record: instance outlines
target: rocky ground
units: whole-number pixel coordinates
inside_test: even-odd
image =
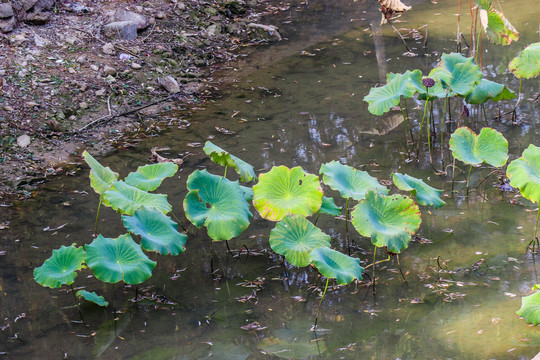
[[[260,23],[265,15],[287,9],[288,5],[275,0],[147,0],[77,0],[0,0],[0,198],[16,193],[22,196],[48,176],[69,171],[66,165],[86,148],[92,147],[93,152],[106,152],[118,145],[117,139],[150,131],[158,125],[160,111],[178,108],[211,96],[212,88],[206,85],[218,65],[235,59],[239,47],[281,40],[277,29]]]

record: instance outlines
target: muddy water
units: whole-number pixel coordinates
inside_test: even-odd
[[[428,43],[424,50],[424,39],[407,41],[417,57],[403,56],[405,48],[390,27],[377,28],[378,16],[372,3],[321,1],[312,3],[303,16],[292,8],[281,26],[290,44],[260,50],[235,66],[233,86],[221,89],[222,97],[188,112],[171,115],[173,129],[101,160],[124,176],[146,162],[152,146],[169,146],[171,156],[189,153],[185,165],[176,177],[165,182],[159,190],[168,194],[174,213],[188,230],[187,252],[177,257],[150,256],[159,262],[152,278],[137,289],[98,283],[87,270],[80,273],[75,285],[103,294],[119,311],[115,322],[112,305],[104,311],[84,304],[79,314],[68,291],[44,289],[34,282],[32,272],[59,245],[90,243],[98,199],[89,186],[87,171],[53,180],[36,197],[1,209],[2,222],[9,221],[9,228],[0,231],[0,352],[5,358],[202,359],[399,359],[530,359],[540,351],[540,332],[515,316],[522,296],[539,280],[534,259],[523,251],[532,236],[536,206],[512,193],[503,193],[493,186],[497,176],[488,178],[466,198],[464,194],[467,168],[460,163],[453,195],[450,176],[436,176],[429,163],[425,145],[416,161],[416,146],[407,148],[403,120],[398,112],[381,117],[370,116],[362,99],[385,72],[419,68],[427,74],[443,52],[455,50],[457,1],[420,2],[395,25],[404,33],[416,28],[423,36],[428,23]],[[321,164],[335,159],[366,171],[384,181],[397,171],[426,179],[430,185],[443,189],[447,205],[437,210],[424,208],[418,240],[399,256],[406,283],[402,279],[395,259],[376,268],[378,285],[374,291],[363,283],[331,288],[322,304],[318,333],[309,332],[314,320],[322,284],[314,271],[286,266],[269,250],[268,235],[273,225],[256,217],[246,232],[229,243],[234,253],[245,245],[251,252],[228,256],[224,243],[211,243],[203,229],[190,228],[182,210],[186,176],[198,167],[220,174],[223,170],[209,161],[197,144],[209,139],[254,165],[259,173],[275,165],[299,166],[316,174]],[[515,1],[499,1],[504,13],[523,35],[519,42],[504,48],[483,44],[482,58],[485,76],[517,90],[519,83],[506,70],[506,64],[525,45],[538,40],[539,8],[535,1],[528,0],[515,7]],[[511,158],[517,157],[531,143],[540,145],[539,103],[532,100],[540,90],[538,79],[523,83],[524,99],[518,109],[520,125],[512,126],[508,115],[496,116],[512,108],[513,102],[486,106],[489,122],[509,139]],[[317,224],[332,236],[333,246],[347,252],[343,221],[321,216]],[[124,232],[117,213],[102,208],[99,226],[101,234],[112,238]],[[372,262],[372,245],[353,233],[353,251],[365,265]],[[438,170],[448,164],[448,151],[436,142],[433,156]],[[478,131],[485,122],[479,109],[471,108],[471,117],[461,121]],[[409,101],[414,134],[418,128],[423,103]],[[474,168],[470,181],[476,187],[492,169]],[[451,105],[454,125],[462,104],[455,100]],[[461,27],[468,39],[469,16],[464,14]],[[260,330],[245,330],[240,327],[257,322]],[[435,104],[434,113],[440,118],[443,103]],[[133,304],[136,291],[144,300]],[[234,131],[234,135],[222,134],[223,129]],[[337,193],[327,190],[342,205]]]

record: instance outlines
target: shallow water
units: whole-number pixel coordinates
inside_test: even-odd
[[[408,150],[400,112],[381,117],[370,116],[363,98],[381,79],[381,70],[397,72],[418,68],[427,74],[443,53],[455,50],[457,1],[415,2],[414,10],[400,17],[399,29],[417,29],[428,22],[428,47],[423,49],[423,39],[407,42],[420,57],[404,57],[404,46],[389,26],[383,26],[380,36],[372,36],[380,17],[372,3],[346,1],[314,1],[304,13],[290,9],[281,28],[290,42],[256,52],[228,74],[237,81],[221,90],[223,96],[204,105],[205,109],[169,114],[174,123],[189,122],[187,129],[174,128],[99,161],[124,175],[147,163],[152,146],[169,146],[171,155],[190,153],[181,171],[158,190],[168,194],[174,213],[188,229],[187,251],[177,257],[150,256],[159,263],[151,279],[136,290],[145,300],[133,304],[136,289],[99,283],[84,270],[74,284],[104,295],[121,312],[116,323],[110,306],[106,311],[84,304],[81,318],[68,291],[44,289],[34,282],[32,273],[59,245],[90,243],[99,198],[90,187],[86,169],[76,176],[62,177],[49,182],[37,196],[3,209],[0,221],[9,221],[9,229],[0,230],[0,290],[0,351],[6,358],[223,359],[258,359],[283,358],[308,359],[530,359],[540,351],[540,331],[515,316],[521,300],[539,280],[534,259],[523,251],[532,236],[536,206],[512,193],[503,193],[494,187],[496,175],[489,178],[466,198],[464,194],[467,167],[458,162],[456,193],[452,197],[451,176],[436,176],[429,164],[425,145],[418,162]],[[194,169],[203,167],[219,175],[223,170],[206,158],[201,147],[190,147],[194,142],[204,143],[210,136],[213,142],[254,165],[259,174],[274,165],[299,166],[315,174],[323,163],[334,160],[368,171],[379,179],[390,179],[392,171],[424,178],[430,185],[443,189],[447,205],[437,210],[422,208],[423,222],[418,233],[421,241],[415,241],[399,257],[407,283],[402,280],[396,260],[378,265],[376,293],[364,283],[329,289],[321,309],[318,333],[311,332],[323,284],[315,271],[284,266],[268,247],[268,236],[273,224],[256,217],[245,233],[229,242],[234,253],[244,245],[252,252],[229,256],[224,243],[211,243],[204,229],[189,228],[182,209],[186,178]],[[536,1],[519,1],[499,1],[505,15],[522,34],[519,42],[504,48],[483,44],[484,75],[517,90],[519,82],[505,69],[510,59],[527,44],[538,40],[539,9]],[[506,114],[500,123],[496,118],[499,104],[486,106],[491,125],[509,138],[511,159],[518,157],[530,142],[540,146],[540,120],[538,102],[531,101],[540,90],[538,79],[523,82],[524,100],[518,109],[520,124],[514,127]],[[333,237],[333,247],[347,251],[344,222],[323,215],[316,224]],[[118,214],[102,208],[99,227],[103,235],[114,238],[124,232]],[[373,258],[371,242],[353,233],[354,252],[366,266]],[[423,103],[409,101],[415,133],[418,127]],[[461,121],[478,131],[485,122],[472,107],[472,117]],[[471,184],[479,184],[491,169],[473,168]],[[466,13],[460,22],[466,38],[470,19]],[[441,169],[439,142],[434,149],[435,166]],[[258,331],[240,328],[256,321],[264,328]],[[462,104],[453,100],[451,113],[456,119]],[[215,127],[233,130],[237,135],[223,135]],[[500,104],[503,113],[512,108],[514,101]],[[443,102],[435,104],[435,114],[441,117]],[[343,206],[337,193],[326,190]],[[445,147],[445,166],[450,157]]]

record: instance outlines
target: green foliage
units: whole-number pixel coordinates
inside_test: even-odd
[[[365,200],[360,201],[355,207],[352,212],[352,223],[355,228],[360,234],[371,238],[372,243],[378,247],[387,247],[387,251],[397,254],[408,247],[411,239],[411,235],[417,231],[421,223],[420,210],[413,200],[407,197],[399,195],[386,196],[370,190],[366,195]]]
[[[334,199],[330,197],[324,196],[323,195],[322,204],[318,212],[318,213],[322,213],[333,216],[338,216],[341,214],[342,208],[338,207],[335,203]]]
[[[58,288],[65,284],[70,285],[73,283],[77,275],[76,272],[84,267],[83,263],[85,260],[85,250],[81,247],[76,247],[74,243],[68,247],[62,246],[58,249],[52,251],[52,256],[44,262],[42,266],[34,269],[34,280],[43,286],[53,288]]]
[[[480,81],[482,77],[482,73],[478,65],[475,64],[472,57],[468,58],[458,53],[452,53],[448,54],[443,54],[439,66],[440,70],[433,75],[434,80],[444,80],[443,87],[447,87],[450,92],[450,96],[457,95],[466,96],[472,92],[474,88]]]
[[[478,85],[474,89],[466,98],[467,103],[472,104],[483,104],[489,100],[494,101],[507,100],[514,99],[516,96],[514,91],[508,89],[505,85],[494,82],[486,79],[482,79]]]
[[[481,24],[489,41],[492,43],[503,46],[508,45],[513,41],[517,41],[519,38],[519,33],[505,17],[503,13],[493,8],[491,0],[475,0],[475,1],[479,7]]]
[[[540,203],[540,147],[530,144],[528,148],[523,151],[522,157],[521,157],[509,163],[507,170],[507,176],[510,180],[510,184],[515,187],[519,188],[522,196],[536,203]]]
[[[337,283],[344,285],[349,283],[356,279],[361,280],[364,268],[360,266],[358,258],[354,258],[332,249],[328,247],[320,247],[311,251],[310,256],[311,261],[312,261],[322,275],[328,278],[336,279]]]
[[[240,176],[240,181],[244,182],[248,182],[252,180],[256,177],[253,166],[233,155],[216,145],[209,141],[208,140],[203,148],[205,153],[209,156],[212,161],[219,164],[223,166],[233,167]]]
[[[411,72],[407,71],[403,74],[395,74],[391,73],[387,75],[387,84],[381,87],[375,88],[371,88],[369,94],[364,97],[364,101],[368,102],[369,104],[368,108],[369,112],[375,115],[381,115],[389,111],[394,106],[399,104],[401,97],[408,98],[412,97],[415,93],[415,89],[411,85],[410,80]],[[415,71],[419,72],[419,70],[415,70]]]
[[[303,267],[310,264],[309,253],[314,249],[320,247],[330,247],[330,236],[324,233],[310,222],[304,217],[300,215],[291,216],[287,215],[284,219],[277,223],[275,227],[270,233],[270,237],[269,242],[272,250],[279,254],[284,255],[287,261],[294,266]]]
[[[104,307],[108,306],[109,303],[104,299],[104,297],[98,295],[94,292],[90,292],[85,290],[80,290],[76,292],[76,296],[79,298],[83,298],[87,301],[91,302],[99,306],[103,306]]]
[[[521,78],[528,79],[536,77],[540,74],[540,42],[529,45],[516,57],[509,63],[509,69],[516,77]]]
[[[122,215],[122,217],[125,228],[132,233],[141,236],[141,245],[145,250],[156,251],[162,255],[178,255],[184,251],[187,236],[178,232],[176,223],[169,217],[163,214],[161,211],[143,206],[135,212],[133,216]]]
[[[169,213],[172,209],[171,205],[167,201],[167,196],[163,194],[154,194],[141,190],[122,181],[115,181],[109,190],[106,191],[103,195],[103,204],[111,207],[117,212],[128,215],[133,215],[140,207],[145,206],[155,208],[164,213]]]
[[[385,195],[389,192],[387,188],[379,184],[376,178],[371,177],[366,171],[361,171],[347,165],[343,165],[337,161],[332,161],[321,166],[320,172],[323,176],[323,182],[334,190],[339,191],[342,197],[347,198],[351,198],[355,200],[363,200],[366,192],[370,190],[375,190]]]
[[[134,242],[129,234],[122,235],[117,238],[105,238],[100,234],[92,243],[85,246],[86,254],[86,262],[88,266],[99,280],[110,283],[116,283],[122,280],[127,284],[138,284],[143,282],[150,278],[156,263],[148,258],[142,250],[141,246]]]
[[[152,164],[139,167],[136,172],[131,173],[125,178],[125,183],[144,191],[152,191],[157,189],[165,178],[173,176],[178,170],[178,166],[171,162],[161,162],[163,163]]]
[[[184,209],[187,217],[195,226],[200,227],[204,225],[208,231],[208,235],[214,240],[228,240],[241,234],[249,225],[250,220],[252,216],[245,198],[245,193],[240,187],[237,181],[233,182],[223,177],[211,174],[204,170],[202,171],[196,170],[188,177],[187,184],[188,193],[184,201]]]
[[[103,166],[94,158],[86,151],[84,151],[83,156],[86,162],[91,168],[90,174],[91,186],[97,193],[101,195],[111,187],[114,182],[118,180],[119,174],[113,171],[108,167]]]
[[[531,295],[522,297],[522,305],[520,309],[515,313],[519,316],[523,317],[525,321],[529,324],[536,325],[540,324],[540,290]]]
[[[429,206],[433,206],[434,208],[438,208],[446,204],[440,197],[443,191],[434,188],[426,184],[423,180],[415,178],[406,174],[393,173],[393,181],[395,185],[398,189],[406,191],[410,191],[412,195],[416,196],[417,201],[420,205]]]
[[[483,128],[478,136],[470,129],[466,127],[460,127],[451,135],[450,144],[450,149],[455,158],[469,165],[478,165],[484,162],[496,167],[504,166],[508,158],[508,142],[501,133],[491,128]]]
[[[267,173],[260,174],[258,183],[253,186],[254,195],[253,200],[254,206],[262,217],[268,220],[277,221],[283,219],[286,215],[299,214],[306,216],[312,215],[318,211],[321,206],[323,194],[318,177],[312,174],[306,173],[301,167],[297,167],[290,169],[284,166],[274,167]]]

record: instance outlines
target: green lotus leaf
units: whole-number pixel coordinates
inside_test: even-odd
[[[411,235],[417,231],[421,222],[420,210],[411,198],[399,195],[385,196],[373,191],[370,191],[366,194],[366,198],[358,203],[353,210],[351,214],[352,218],[351,222],[357,231],[362,235],[371,238],[372,243],[378,247],[386,247],[389,252],[397,254],[408,247],[411,239]]]
[[[540,203],[540,147],[531,144],[528,148],[523,151],[522,157],[512,161],[508,166],[507,171],[507,175],[510,180],[511,185],[520,189],[522,196],[536,203]]]
[[[240,188],[242,192],[244,195],[244,197],[247,202],[251,202],[253,198],[254,195],[253,190],[252,188],[241,185],[240,184]]]
[[[106,307],[109,303],[105,300],[103,296],[98,296],[95,292],[91,292],[84,290],[80,290],[76,292],[76,296],[79,298],[83,298],[87,301],[89,301],[95,303],[96,305]]]
[[[94,239],[92,243],[85,246],[86,254],[86,262],[88,266],[92,271],[97,279],[109,283],[116,283],[122,280],[127,284],[138,284],[143,282],[150,278],[156,263],[148,258],[144,253],[141,247],[133,240],[129,234],[125,234],[115,238],[106,238],[100,234]]]
[[[513,40],[517,41],[519,38],[519,33],[505,17],[503,13],[493,8],[490,0],[476,0],[476,2],[479,6],[480,10],[480,20],[489,42],[502,46],[509,45]]]
[[[167,201],[167,196],[163,194],[154,194],[141,190],[122,181],[115,181],[112,187],[103,194],[103,204],[111,207],[117,212],[128,215],[133,215],[140,207],[144,206],[156,208],[164,213],[169,213],[172,209],[171,205]]]
[[[344,165],[337,161],[332,161],[322,165],[319,173],[323,175],[323,182],[334,190],[339,191],[342,197],[347,198],[351,198],[355,200],[360,200],[364,199],[366,191],[375,190],[385,195],[388,193],[388,189],[380,184],[377,179],[371,176],[365,171],[358,170],[347,165]]]
[[[523,317],[528,324],[536,325],[540,324],[540,290],[531,295],[522,297],[522,305],[520,309],[515,313],[519,316]]]
[[[369,94],[363,100],[369,103],[368,109],[371,114],[377,115],[381,115],[389,111],[394,106],[398,105],[401,97],[408,98],[412,97],[415,93],[415,88],[410,85],[410,76],[411,72],[407,70],[404,74],[389,74],[387,84],[381,87],[371,88]]]
[[[275,228],[271,230],[269,241],[271,247],[273,251],[284,256],[289,263],[295,266],[302,267],[309,265],[311,261],[309,257],[311,250],[320,247],[329,247],[331,238],[310,222],[303,216],[299,215],[293,216],[288,215],[276,224]]]
[[[337,279],[338,284],[346,285],[356,279],[361,280],[364,268],[360,266],[358,258],[354,258],[327,247],[320,247],[311,251],[310,256],[310,260],[314,263],[318,270],[324,277]]]
[[[233,167],[240,176],[240,181],[244,182],[248,182],[252,180],[256,177],[253,166],[233,155],[216,145],[209,141],[207,141],[203,149],[206,154],[210,157],[212,161],[219,164],[219,165]]]
[[[455,158],[469,165],[477,165],[485,162],[493,166],[498,167],[503,166],[506,162],[508,158],[508,142],[501,133],[491,128],[483,128],[478,136],[470,129],[466,127],[460,127],[451,135],[450,144],[450,149]]]
[[[323,196],[321,208],[318,211],[318,213],[322,213],[327,214],[333,216],[338,216],[341,214],[342,208],[338,207],[335,203],[334,199],[330,197]]]
[[[156,251],[162,255],[177,255],[181,253],[185,250],[185,245],[187,236],[177,231],[178,224],[169,217],[163,214],[161,211],[143,206],[132,216],[122,215],[124,225],[128,231],[141,236],[141,246],[145,249],[151,251]]]
[[[111,187],[114,182],[118,180],[119,174],[113,171],[108,167],[103,166],[94,158],[86,151],[84,151],[83,154],[84,159],[91,169],[90,174],[91,186],[97,193],[101,195]]]
[[[429,101],[438,98],[443,98],[447,96],[448,92],[442,85],[441,79],[446,82],[450,82],[451,77],[451,73],[444,69],[438,67],[433,69],[432,70],[428,77],[435,81],[435,85],[427,90],[426,87],[421,81],[425,78],[419,70],[412,71],[410,80],[411,84],[416,90],[419,94],[419,100],[428,100],[428,91],[429,93]]]
[[[84,268],[83,262],[85,261],[85,250],[81,247],[76,247],[75,244],[65,247],[67,246],[62,246],[58,249],[52,251],[52,256],[45,261],[42,266],[34,269],[34,280],[44,287],[58,288],[65,284],[70,285],[73,283],[77,275],[76,271]]]
[[[287,215],[298,214],[309,216],[318,211],[322,203],[323,192],[318,177],[312,174],[306,173],[301,167],[297,167],[290,169],[284,166],[274,167],[267,173],[260,174],[258,183],[253,186],[254,195],[253,204],[263,218],[273,221],[279,221]]]
[[[529,45],[516,57],[509,63],[509,69],[516,77],[521,78],[528,79],[533,78],[540,75],[540,42]]]
[[[438,208],[446,204],[440,197],[443,191],[432,187],[426,184],[423,180],[415,178],[406,174],[393,173],[393,181],[395,186],[399,189],[405,191],[410,191],[412,195],[416,196],[418,204],[426,206],[433,206],[434,208]]]
[[[178,170],[178,166],[171,162],[163,162],[161,163],[151,164],[139,167],[136,172],[131,173],[125,178],[125,183],[144,191],[152,191],[158,188],[165,178],[173,176]]]
[[[496,101],[505,100],[509,100],[515,98],[515,93],[504,85],[485,79],[481,79],[480,83],[473,90],[466,98],[467,103],[472,104],[483,104],[489,100]]]
[[[252,215],[249,210],[249,205],[245,199],[245,193],[239,185],[238,181],[233,182],[223,177],[211,174],[204,170],[202,171],[196,170],[188,177],[187,184],[189,192],[184,200],[184,207],[187,218],[197,227],[206,226],[209,236],[214,240],[228,240],[241,234],[248,226]]]

